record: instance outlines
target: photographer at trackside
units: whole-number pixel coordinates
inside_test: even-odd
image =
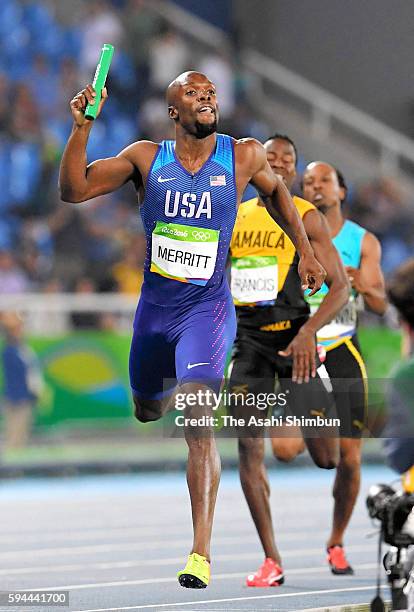
[[[414,557],[413,553],[414,543],[414,259],[410,259],[396,270],[387,286],[387,291],[390,303],[395,306],[399,314],[404,343],[403,355],[405,359],[395,367],[391,374],[387,396],[388,412],[388,420],[383,432],[385,454],[390,467],[402,475],[402,491],[385,484],[374,485],[370,490],[366,501],[369,515],[380,522],[378,562],[380,568],[381,562],[381,541],[390,546],[382,561],[391,593],[391,610],[401,612],[414,611]],[[378,573],[377,591],[370,608],[373,611],[386,610],[380,592],[380,579]]]
[[[387,289],[390,302],[395,306],[400,316],[404,342],[404,355],[406,359],[397,365],[391,374],[387,403],[389,411],[388,420],[383,433],[385,437],[384,448],[389,466],[401,474],[410,470],[411,477],[407,476],[411,483],[407,483],[409,492],[414,492],[414,258],[407,261],[396,270],[389,283]]]

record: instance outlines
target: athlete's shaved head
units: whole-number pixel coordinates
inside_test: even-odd
[[[306,166],[305,173],[314,169],[319,166],[324,168],[324,169],[328,171],[332,171],[336,173],[336,170],[334,166],[326,162],[322,161],[313,161]]]
[[[174,79],[167,88],[166,96],[168,108],[169,117],[182,127],[188,132],[194,135],[198,138],[203,138],[215,132],[217,128],[218,107],[217,109],[215,86],[205,74],[195,71],[186,71]]]
[[[346,198],[347,188],[344,177],[340,171],[330,164],[322,161],[314,161],[307,165],[304,173],[302,185],[304,197],[316,205],[322,212],[326,212],[330,207],[340,205]]]
[[[181,87],[190,84],[194,81],[203,80],[211,84],[212,84],[210,80],[202,73],[195,71],[186,71],[175,78],[169,85],[167,89],[167,94],[166,94],[168,106],[175,105],[176,97]]]

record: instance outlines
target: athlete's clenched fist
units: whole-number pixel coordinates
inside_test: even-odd
[[[88,104],[94,104],[96,95],[95,91],[92,85],[88,84],[85,89],[84,89],[74,96],[70,103],[71,111],[76,125],[81,126],[90,121],[85,118],[85,110]],[[96,116],[99,116],[103,105],[108,97],[106,88],[103,88],[101,100],[99,104],[98,111]]]

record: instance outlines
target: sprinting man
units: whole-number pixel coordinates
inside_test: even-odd
[[[93,103],[95,94],[90,84],[70,101],[74,126],[63,155],[60,171],[60,189],[63,200],[79,203],[115,190],[130,180],[135,185],[141,204],[141,213],[147,237],[147,253],[142,291],[135,318],[130,357],[130,378],[137,419],[142,422],[157,420],[165,413],[177,382],[180,392],[188,398],[219,386],[223,376],[226,354],[233,342],[235,333],[235,312],[224,271],[238,203],[249,181],[262,193],[269,213],[280,220],[300,255],[299,269],[302,285],[316,292],[323,283],[325,271],[315,258],[298,213],[285,186],[270,169],[263,146],[253,139],[235,140],[228,136],[217,133],[218,108],[215,86],[203,73],[187,72],[177,77],[167,89],[168,115],[175,122],[176,139],[158,144],[148,141],[135,142],[115,157],[99,160],[87,165],[86,146],[93,123],[85,119],[84,111],[88,102]],[[198,432],[188,425],[184,433],[189,448],[187,474],[192,510],[194,538],[192,550],[185,568],[177,574],[183,587],[203,588],[208,585],[210,574],[210,543],[214,509],[220,474],[220,461],[214,438],[209,430]],[[185,417],[210,412],[205,405],[190,406],[187,400]],[[104,89],[99,111],[108,96]]]
[[[332,529],[327,542],[327,558],[333,574],[353,574],[353,570],[346,558],[343,546],[344,534],[353,512],[360,486],[361,438],[366,423],[367,397],[367,381],[365,365],[361,355],[357,334],[357,295],[362,297],[365,307],[380,315],[385,312],[387,305],[383,276],[380,265],[381,255],[380,243],[373,234],[343,216],[341,205],[346,198],[347,188],[343,175],[329,164],[318,161],[308,165],[303,176],[303,195],[325,215],[333,242],[347,271],[352,288],[348,304],[332,322],[318,332],[318,342],[326,352],[325,366],[331,380],[336,407],[342,423],[340,446],[340,458],[333,489],[334,505]],[[311,308],[317,307],[328,290],[325,284],[318,295],[310,298]]]
[[[318,311],[311,318],[298,273],[298,255],[294,245],[282,229],[268,213],[260,198],[256,197],[242,203],[239,209],[231,243],[231,286],[236,305],[238,327],[231,365],[229,389],[233,393],[254,392],[257,397],[270,397],[275,390],[275,375],[279,378],[280,392],[286,394],[288,408],[296,415],[321,415],[328,411],[331,400],[317,372],[316,332],[336,315],[348,300],[349,287],[344,269],[330,238],[326,221],[314,206],[301,198],[293,198],[316,256],[326,270],[330,291]],[[255,426],[250,428],[240,428],[238,441],[240,478],[244,493],[264,550],[265,561],[256,573],[247,577],[247,586],[258,587],[276,586],[284,581],[281,558],[276,546],[269,503],[270,491],[264,461],[265,446],[264,431]],[[267,140],[264,146],[269,164],[275,175],[281,176],[288,190],[292,188],[296,175],[297,150],[289,136],[277,134]],[[314,463],[323,468],[334,468],[336,460],[337,440],[327,437],[307,437],[306,442]],[[282,425],[272,428],[271,436],[290,436],[291,427]],[[279,457],[289,460],[295,452],[286,444],[279,452]],[[239,418],[246,416],[246,407],[232,405],[232,413]],[[263,417],[263,411],[247,409],[248,413]],[[297,445],[303,445],[300,429]]]

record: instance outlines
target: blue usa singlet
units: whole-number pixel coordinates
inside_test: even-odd
[[[177,383],[200,382],[217,391],[220,387],[227,355],[234,341],[236,327],[235,312],[225,272],[225,265],[237,210],[237,194],[235,182],[233,138],[218,133],[215,147],[209,158],[197,173],[191,174],[180,163],[175,154],[175,142],[169,141],[161,142],[147,178],[146,193],[141,212],[147,239],[147,249],[141,298],[136,312],[130,356],[130,381],[134,393],[138,398],[159,399],[170,392]]]
[[[352,289],[349,300],[337,315],[334,320],[326,325],[317,332],[318,343],[323,345],[326,349],[330,349],[338,345],[345,340],[352,337],[356,333],[357,319],[356,292]],[[352,221],[346,220],[340,231],[332,240],[332,241],[338,252],[344,266],[350,266],[359,269],[361,258],[362,241],[366,230]],[[319,306],[328,291],[328,286],[324,283],[320,290],[314,296],[307,298],[311,307],[311,312],[314,312]]]
[[[147,181],[145,198],[141,209],[141,213],[147,239],[147,248],[142,295],[145,300],[156,304],[167,305],[181,304],[214,296],[223,285],[226,259],[237,211],[237,194],[235,184],[233,138],[217,133],[216,146],[210,157],[196,174],[191,174],[181,165],[175,153],[175,141],[162,141],[151,167]]]

